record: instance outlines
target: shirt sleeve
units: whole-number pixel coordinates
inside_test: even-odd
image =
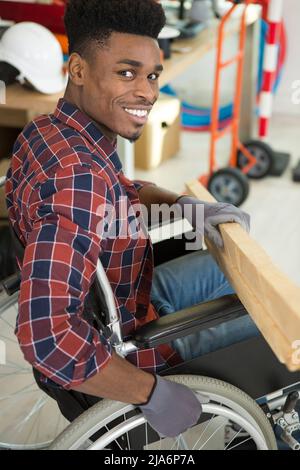
[[[28,236],[22,269],[22,279],[19,300],[19,313],[16,330],[16,334],[25,359],[49,379],[65,389],[70,389],[80,384],[101,370],[111,358],[111,346],[101,334],[81,317],[85,298],[95,277],[97,260],[105,245],[105,236],[104,231],[106,224],[104,216],[106,208],[113,202],[109,188],[104,179],[88,167],[77,165],[61,171],[38,187],[40,203],[30,206],[32,229]]]

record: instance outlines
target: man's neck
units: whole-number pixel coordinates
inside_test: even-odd
[[[71,89],[71,87],[67,86],[63,99],[65,100],[76,107],[90,118],[93,123],[108,140],[113,144],[116,142],[117,136],[116,134],[115,134],[100,123],[96,121],[88,114],[84,108],[81,103],[80,96]]]

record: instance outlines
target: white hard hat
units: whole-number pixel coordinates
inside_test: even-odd
[[[48,29],[43,26],[33,22],[21,22],[10,27],[3,35],[0,42],[0,60],[8,63],[19,70],[21,74],[16,78],[22,83],[26,79],[34,88],[41,92],[47,94],[58,93],[65,89],[67,79],[63,71],[63,56],[60,44],[54,35]]]

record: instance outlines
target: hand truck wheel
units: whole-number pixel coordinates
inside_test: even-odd
[[[221,169],[212,174],[209,179],[208,184],[208,189],[218,202],[223,202],[230,203],[236,206],[241,205],[246,199],[248,195],[249,191],[249,182],[247,178],[239,169],[231,167],[226,167],[228,168]]]
[[[253,166],[247,174],[248,177],[254,179],[259,179],[263,178],[270,173],[273,165],[274,155],[273,151],[270,146],[258,140],[250,140],[244,144],[244,145],[256,159],[257,163]],[[248,165],[248,158],[244,155],[242,151],[238,151],[237,164],[241,170]]]

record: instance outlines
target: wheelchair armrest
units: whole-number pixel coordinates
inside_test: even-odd
[[[12,275],[4,280],[0,283],[5,291],[6,291],[7,295],[10,296],[12,295],[20,289],[21,279],[21,274],[19,270],[18,272]]]
[[[168,343],[176,339],[217,325],[223,322],[232,320],[247,314],[247,312],[235,294],[231,294],[214,300],[199,304],[190,307],[160,318],[149,323],[143,326],[136,331],[132,340],[138,347],[143,349],[155,347],[161,344]]]

